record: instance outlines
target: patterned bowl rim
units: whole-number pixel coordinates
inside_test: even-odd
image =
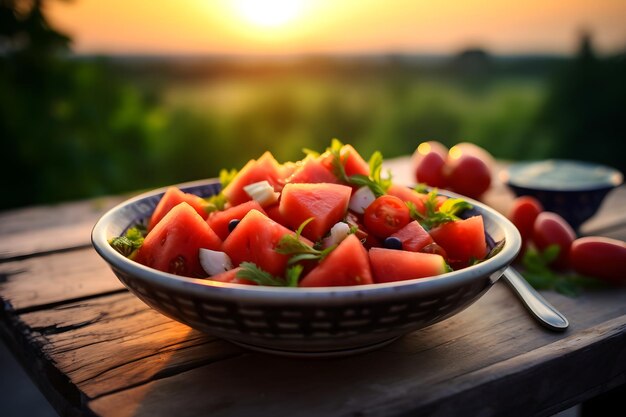
[[[193,297],[208,298],[216,298],[238,302],[253,302],[270,305],[317,305],[321,304],[340,305],[349,302],[363,302],[386,301],[402,298],[435,294],[468,284],[486,277],[492,277],[493,282],[498,279],[502,272],[516,257],[521,247],[521,237],[516,227],[502,214],[482,203],[463,196],[485,220],[485,224],[493,227],[506,241],[499,253],[481,263],[438,276],[386,283],[381,283],[353,286],[309,288],[295,288],[256,286],[218,282],[205,279],[183,277],[153,269],[126,258],[109,245],[108,240],[121,232],[114,233],[112,229],[122,230],[136,220],[128,215],[133,207],[163,194],[168,187],[162,187],[131,198],[110,209],[97,222],[92,231],[91,238],[94,249],[113,269],[133,280],[138,280],[149,286],[156,286],[168,291]],[[190,191],[204,187],[214,187],[220,183],[217,179],[213,178],[174,185],[184,191]],[[441,189],[440,193],[452,197],[458,197],[458,195]]]

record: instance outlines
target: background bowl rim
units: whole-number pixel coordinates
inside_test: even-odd
[[[573,193],[599,191],[610,190],[623,184],[624,179],[623,173],[615,168],[605,164],[594,162],[571,159],[550,158],[546,159],[540,159],[515,162],[504,168],[501,174],[503,182],[510,187],[528,191]],[[564,186],[538,185],[530,183],[521,183],[516,181],[512,171],[533,165],[548,162],[566,163],[593,168],[604,168],[610,175],[606,181],[599,181],[595,184],[585,184],[578,186]]]
[[[119,203],[101,216],[92,229],[91,239],[94,249],[114,270],[118,270],[135,280],[142,281],[150,285],[156,285],[164,289],[197,297],[206,296],[239,301],[253,301],[268,304],[283,304],[287,301],[300,304],[313,304],[323,301],[327,303],[343,303],[349,300],[362,301],[386,300],[412,294],[423,296],[473,282],[478,279],[497,274],[493,281],[497,280],[500,274],[516,257],[521,247],[521,237],[515,226],[501,213],[481,202],[444,190],[439,190],[441,194],[453,197],[462,197],[472,204],[478,212],[486,217],[500,228],[506,241],[501,251],[491,258],[478,264],[438,276],[401,281],[353,286],[306,288],[269,287],[217,282],[206,279],[185,277],[159,271],[138,263],[123,256],[109,245],[109,227],[116,218],[123,218],[123,210],[166,192],[169,187],[174,186],[183,190],[203,186],[213,186],[220,183],[217,177],[175,184],[148,191]],[[129,225],[136,219],[127,219]]]

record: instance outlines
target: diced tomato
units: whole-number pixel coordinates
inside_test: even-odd
[[[443,247],[449,257],[448,263],[455,267],[464,267],[474,260],[481,260],[486,256],[487,252],[486,241],[482,216],[474,216],[467,219],[445,223],[430,230],[430,234],[436,243]]]
[[[368,254],[366,250],[355,235],[349,235],[323,260],[301,280],[300,287],[316,287],[339,286],[369,284],[373,283]]]
[[[369,255],[374,281],[378,283],[398,281],[439,275],[447,272],[446,264],[444,258],[439,255],[426,253],[380,248],[373,248],[369,250]]]
[[[265,214],[265,212],[258,202],[252,200],[229,208],[223,211],[212,212],[207,219],[207,222],[220,238],[220,239],[225,240],[229,234],[228,224],[232,220],[236,219],[241,220],[250,210],[254,209]]]
[[[294,232],[275,222],[265,215],[254,209],[247,213],[223,243],[222,250],[228,254],[235,266],[239,266],[241,262],[247,261],[254,263],[260,268],[276,276],[283,276],[289,256],[278,253],[275,249],[282,237],[287,234],[295,234]]]
[[[137,253],[136,261],[157,270],[190,277],[202,277],[207,275],[202,268],[199,261],[199,248],[218,250],[222,243],[220,239],[200,215],[187,202],[182,202],[169,211],[146,236],[143,244]]]
[[[299,166],[291,176],[287,180],[288,183],[336,183],[338,182],[337,178],[328,167],[323,164],[321,160],[315,158],[309,155],[299,164]]]
[[[227,283],[232,283],[248,285],[259,285],[255,282],[247,279],[237,277],[237,273],[241,270],[240,266],[213,276],[209,277],[210,280]]]
[[[426,230],[416,221],[412,221],[395,233],[390,236],[397,237],[402,243],[402,250],[416,252],[421,251],[426,246],[434,242],[432,238]]]
[[[206,218],[208,213],[204,210],[205,204],[204,200],[200,197],[189,193],[185,193],[176,187],[169,187],[161,198],[154,211],[150,219],[148,226],[148,231],[152,230],[157,223],[174,207],[183,202],[187,202],[201,217]]]
[[[352,189],[350,187],[338,184],[323,183],[317,184],[299,184],[289,183],[283,188],[279,208],[281,216],[289,227],[296,229],[305,221],[310,218],[314,218],[304,229],[302,235],[314,241],[318,240],[326,234],[334,224],[343,219],[346,213]]]
[[[391,195],[383,195],[372,202],[366,209],[364,215],[364,222],[368,231],[378,237],[383,239],[395,233],[408,224],[411,220],[409,209],[405,203],[400,199]]]
[[[251,160],[239,171],[235,177],[222,192],[226,197],[230,204],[234,206],[246,202],[252,199],[244,190],[244,186],[254,183],[266,180],[274,187],[275,191],[281,191],[283,181],[281,167],[269,151],[263,154],[258,160]]]

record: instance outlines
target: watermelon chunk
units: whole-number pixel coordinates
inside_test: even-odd
[[[285,185],[282,194],[279,207],[280,214],[290,228],[296,229],[305,221],[310,218],[314,218],[303,230],[302,235],[314,241],[318,240],[326,234],[334,224],[343,219],[346,213],[352,189],[350,187],[338,184],[323,183],[315,184],[298,184],[290,183]]]
[[[425,229],[416,221],[412,221],[397,232],[391,235],[393,237],[397,237],[402,243],[402,249],[406,251],[418,252],[419,251],[426,246],[433,243],[433,239]]]
[[[353,233],[346,238],[323,260],[302,279],[300,283],[300,287],[315,287],[338,286],[372,284],[373,282],[371,270],[367,252],[356,236]]]
[[[161,198],[154,211],[150,219],[147,230],[149,231],[153,229],[160,220],[174,207],[183,202],[187,202],[201,217],[206,218],[207,214],[204,208],[206,204],[202,198],[198,196],[189,193],[185,193],[176,187],[169,187]]]
[[[467,219],[446,223],[443,224],[430,230],[430,234],[434,241],[444,249],[448,257],[448,262],[454,267],[464,267],[474,260],[481,260],[486,256],[487,252],[486,240],[482,216],[474,216]]]
[[[262,269],[276,276],[284,276],[286,266],[289,256],[277,253],[275,249],[282,237],[287,234],[295,234],[294,232],[272,220],[261,212],[253,209],[247,213],[236,227],[223,242],[222,250],[228,254],[235,266],[239,266],[244,261],[252,262]]]
[[[241,220],[250,210],[254,209],[259,211],[264,214],[265,212],[258,202],[252,200],[236,206],[233,206],[225,210],[211,213],[207,219],[207,222],[216,233],[224,241],[230,233],[228,227],[229,222],[234,219]]]
[[[291,176],[287,180],[288,183],[337,183],[338,180],[329,167],[323,164],[321,160],[315,158],[309,155],[305,159],[300,162],[299,166]]]
[[[282,189],[283,179],[283,173],[280,165],[268,150],[257,160],[251,160],[242,168],[228,185],[224,188],[222,192],[231,205],[234,206],[246,202],[252,199],[243,188],[247,185],[266,180],[272,185],[277,192]]]
[[[199,262],[199,248],[205,248],[219,251],[222,241],[199,214],[187,202],[182,202],[169,211],[146,236],[143,244],[137,252],[136,261],[157,270],[190,277],[203,277],[207,275]]]
[[[446,264],[443,257],[435,254],[415,252],[382,248],[372,248],[369,252],[369,257],[374,281],[378,283],[399,281],[434,276],[447,272]]]
[[[247,279],[237,277],[237,273],[242,269],[239,267],[237,267],[210,277],[209,278],[210,280],[227,283],[232,283],[248,285],[259,285],[255,282]]]
[[[345,172],[347,176],[351,176],[357,174],[368,176],[369,174],[369,165],[356,150],[355,148],[347,144],[342,146],[339,152],[341,162],[344,167]],[[327,167],[332,172],[333,155],[328,151],[321,155],[320,154],[320,159],[323,165]]]

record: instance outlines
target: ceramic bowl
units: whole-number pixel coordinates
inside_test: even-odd
[[[596,213],[607,194],[616,187],[622,184],[623,176],[619,171],[603,165],[579,161],[551,159],[547,160],[515,163],[503,171],[502,179],[513,191],[517,196],[528,195],[538,198],[546,211],[556,212],[564,218],[574,229],[578,230],[582,224]]]
[[[435,277],[389,283],[358,286],[323,288],[285,288],[250,286],[177,276],[155,270],[125,258],[107,243],[110,238],[123,234],[127,228],[145,219],[150,215],[164,192],[165,187],[133,198],[108,211],[97,223],[92,232],[92,245],[125,286],[148,305],[175,320],[218,337],[255,350],[290,356],[339,356],[375,349],[405,334],[441,321],[458,313],[481,297],[499,278],[505,269],[514,259],[520,249],[521,239],[517,230],[507,219],[496,211],[478,202],[469,200],[474,206],[473,211],[483,216],[486,231],[495,242],[505,241],[501,251],[486,261],[470,267]],[[215,179],[177,185],[184,191],[205,197],[219,192],[219,184]]]

